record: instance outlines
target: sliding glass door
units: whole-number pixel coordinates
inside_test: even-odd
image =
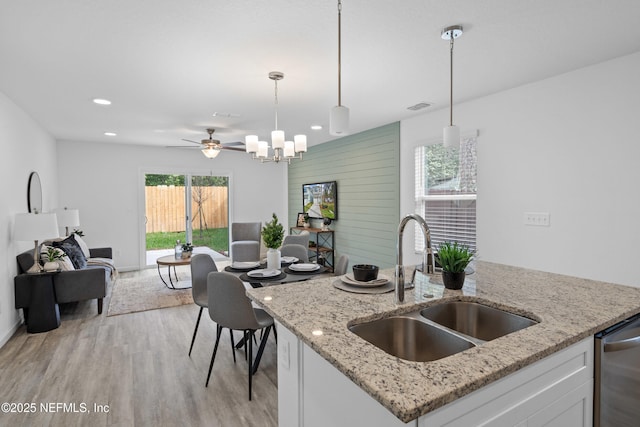
[[[177,241],[181,243],[189,242],[194,245],[194,253],[210,253],[214,258],[228,255],[228,219],[229,205],[228,176],[211,176],[164,174],[145,174],[145,223],[146,265],[155,265],[156,259],[162,256],[172,254]]]

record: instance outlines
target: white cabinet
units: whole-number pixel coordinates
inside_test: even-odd
[[[406,424],[401,421],[284,327],[278,323],[278,418],[280,427],[296,426],[303,427],[328,426],[413,426],[424,427],[445,426],[449,427],[488,426],[563,426],[592,426],[593,362],[593,338],[589,338],[509,375],[447,405]]]

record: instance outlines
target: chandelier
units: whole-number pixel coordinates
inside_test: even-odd
[[[278,129],[278,81],[284,79],[284,73],[277,71],[273,71],[268,74],[269,79],[273,80],[275,85],[275,129],[271,133],[271,146],[265,141],[260,141],[257,135],[247,135],[245,138],[246,152],[252,154],[252,158],[263,162],[275,162],[286,161],[290,164],[292,159],[302,159],[302,153],[307,151],[307,140],[306,135],[295,135],[293,141],[286,141],[284,131]],[[273,155],[269,156],[269,149],[271,148]]]

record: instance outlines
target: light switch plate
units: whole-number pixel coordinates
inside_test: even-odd
[[[532,226],[546,226],[546,227],[550,226],[550,216],[548,212],[524,212],[524,224]]]

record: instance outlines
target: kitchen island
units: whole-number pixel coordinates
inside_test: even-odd
[[[462,401],[471,410],[475,400],[486,411],[492,409],[485,402],[499,400],[500,396],[516,396],[520,393],[539,393],[514,389],[523,382],[534,384],[546,372],[558,372],[561,378],[573,377],[571,387],[581,392],[583,404],[590,398],[593,374],[593,335],[603,329],[640,312],[640,289],[479,261],[474,274],[468,277],[461,291],[443,289],[439,275],[421,277],[414,289],[406,292],[404,305],[395,305],[393,292],[379,295],[353,294],[336,289],[331,283],[338,278],[330,277],[297,284],[248,290],[249,296],[275,318],[280,327],[278,348],[279,370],[279,420],[281,425],[305,423],[306,417],[321,410],[330,413],[335,405],[340,417],[352,406],[354,419],[363,420],[368,416],[380,421],[380,425],[390,425],[389,415],[400,425],[411,422],[415,425],[439,425],[430,420],[451,408],[460,413]],[[537,320],[537,324],[450,356],[430,362],[412,362],[392,356],[352,333],[347,326],[412,311],[451,300],[474,301]],[[304,408],[305,393],[316,393],[313,402],[322,402],[326,394],[334,395],[335,401],[328,399],[320,409],[308,402]],[[559,380],[552,379],[550,384],[540,386],[540,390],[551,390]],[[581,415],[586,420],[590,414],[589,408],[583,407]],[[386,410],[379,413],[367,400]],[[486,395],[488,400],[482,401],[483,391],[494,390]],[[529,425],[526,413],[520,425]],[[383,270],[381,274],[392,276],[392,270]],[[553,402],[563,397],[549,394]],[[567,352],[565,359],[558,359],[563,352]],[[557,366],[548,364],[557,358]],[[501,414],[488,414],[490,419]],[[361,390],[365,397],[356,396]]]

